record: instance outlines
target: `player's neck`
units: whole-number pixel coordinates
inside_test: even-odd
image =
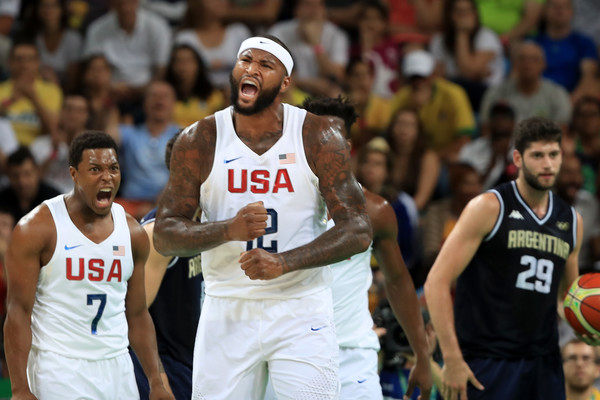
[[[526,182],[525,178],[521,174],[516,180],[516,182],[519,193],[523,199],[539,218],[543,217],[546,213],[548,208],[548,204],[549,190],[539,190],[534,188]]]
[[[84,201],[79,198],[72,192],[64,196],[67,210],[71,219],[77,227],[81,230],[81,226],[92,224],[102,221],[108,218],[113,219],[110,212],[105,215],[99,215],[86,205]]]
[[[234,112],[233,117],[233,121],[236,132],[239,136],[243,136],[247,138],[261,138],[265,132],[272,132],[281,131],[283,126],[283,106],[278,102],[276,102],[259,113],[251,115],[244,115],[238,112]]]
[[[583,391],[575,390],[572,388],[567,387],[567,398],[570,400],[589,400],[593,392],[593,386],[589,386],[586,390]]]

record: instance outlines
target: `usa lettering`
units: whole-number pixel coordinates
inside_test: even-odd
[[[67,280],[80,281],[87,277],[88,281],[103,281],[110,282],[114,280],[117,282],[122,282],[122,272],[121,261],[118,259],[113,260],[105,280],[105,276],[106,268],[105,270],[104,260],[100,259],[92,259],[88,260],[86,269],[86,261],[80,257],[77,264],[75,267],[71,258],[66,258],[66,276]]]
[[[289,175],[287,169],[279,169],[273,178],[268,170],[254,170],[250,172],[247,169],[239,170],[228,169],[228,191],[231,193],[244,193],[248,191],[259,194],[272,192],[277,193],[281,190],[286,190],[290,193],[295,192]]]

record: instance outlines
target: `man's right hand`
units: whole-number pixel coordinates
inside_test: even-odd
[[[469,382],[476,388],[480,390],[484,390],[483,385],[478,381],[466,362],[462,359],[458,360],[445,362],[442,371],[442,382],[443,384],[442,393],[444,400],[467,400],[467,385]]]
[[[251,203],[239,210],[235,217],[230,220],[227,225],[227,231],[226,236],[228,241],[246,241],[255,239],[265,234],[265,232],[267,225],[268,213],[262,201]]]

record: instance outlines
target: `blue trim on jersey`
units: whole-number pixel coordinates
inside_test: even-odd
[[[516,181],[512,181],[511,183],[517,199],[521,204],[538,224],[538,225],[542,225],[547,222],[547,220],[551,217],[553,209],[553,192],[548,190],[549,196],[548,208],[545,215],[543,219],[540,219],[534,211],[530,207],[521,196],[516,185]]]
[[[571,209],[573,216],[573,225],[572,223],[573,229],[573,250],[577,245],[577,226],[578,222],[577,221],[577,217],[576,210],[571,205]]]
[[[498,191],[494,189],[492,189],[487,192],[489,192],[495,194],[500,204],[500,211],[494,226],[492,230],[483,240],[484,241],[488,241],[492,239],[499,229],[503,219],[504,213],[504,203],[502,197]]]

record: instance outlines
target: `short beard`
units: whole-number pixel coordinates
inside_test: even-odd
[[[249,116],[257,114],[261,112],[273,104],[280,92],[281,84],[272,89],[265,89],[261,92],[253,105],[248,107],[242,107],[238,104],[239,96],[239,91],[240,83],[236,82],[232,74],[230,74],[230,86],[231,90],[230,99],[235,111],[243,115]]]
[[[553,184],[547,187],[541,184],[540,184],[535,175],[534,175],[529,171],[524,162],[523,163],[522,167],[523,173],[523,175],[527,183],[534,189],[540,191],[547,191],[551,189],[554,185],[556,179],[555,179]]]

